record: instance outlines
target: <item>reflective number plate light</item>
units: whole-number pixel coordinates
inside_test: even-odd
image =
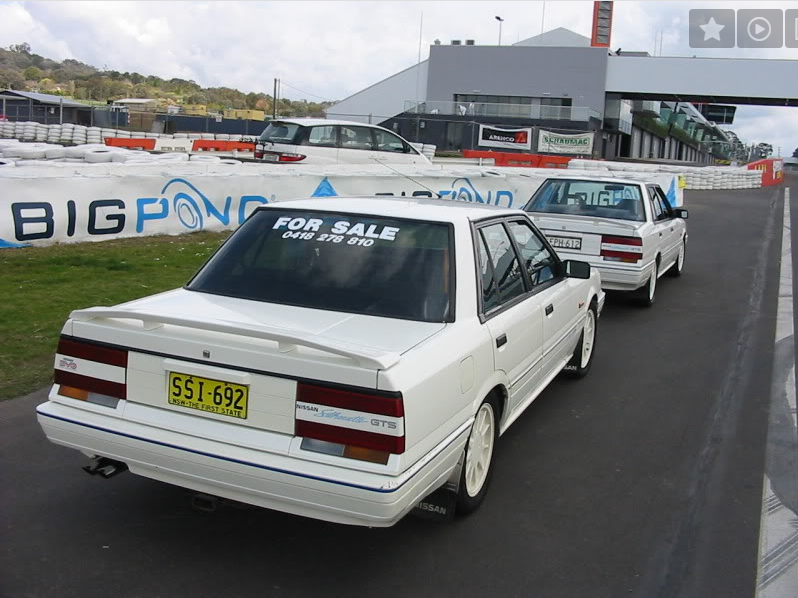
[[[168,400],[169,404],[241,419],[247,419],[248,391],[247,386],[174,372],[169,372]]]

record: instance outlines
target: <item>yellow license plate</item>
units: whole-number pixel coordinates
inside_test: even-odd
[[[174,372],[170,372],[169,377],[168,400],[169,404],[180,406],[241,419],[247,419],[248,387],[243,385]]]

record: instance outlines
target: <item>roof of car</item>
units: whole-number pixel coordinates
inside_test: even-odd
[[[448,222],[468,222],[491,217],[514,214],[523,214],[522,210],[446,199],[435,199],[404,197],[368,196],[370,197],[336,197],[314,198],[273,203],[259,209],[272,209],[276,208],[291,209],[316,210],[402,218],[409,218],[427,221]]]
[[[311,126],[326,125],[330,126],[335,125],[352,125],[383,129],[383,128],[376,125],[366,123],[342,120],[336,120],[320,118],[278,118],[271,122],[291,123],[306,126]]]
[[[549,179],[557,180],[558,179],[569,179],[591,181],[606,183],[614,183],[635,185],[639,185],[644,183],[640,178],[636,179],[616,176],[599,174],[597,175],[574,171],[567,170],[559,173],[555,176],[550,176]],[[641,175],[642,179],[647,174],[657,174],[651,173],[640,172],[632,174]]]

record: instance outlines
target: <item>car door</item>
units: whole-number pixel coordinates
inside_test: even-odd
[[[654,186],[648,184],[647,191],[649,198],[649,204],[651,208],[654,227],[650,237],[653,250],[650,255],[647,250],[644,259],[653,259],[658,253],[661,257],[660,263],[663,267],[669,258],[670,246],[670,230],[666,223],[668,216],[664,213]]]
[[[494,356],[495,369],[505,372],[509,380],[508,398],[509,410],[513,410],[540,382],[540,362],[542,355],[543,333],[543,322],[542,307],[538,297],[529,291],[528,284],[515,247],[503,222],[495,220],[474,229],[474,240],[478,263],[480,286],[480,316],[490,334]]]
[[[541,370],[541,378],[544,378],[567,357],[572,353],[578,326],[584,311],[579,303],[585,299],[579,295],[580,280],[564,277],[562,264],[541,233],[534,228],[527,220],[518,218],[508,222],[508,228],[516,245],[529,281],[532,293],[536,295],[543,311],[543,340]]]
[[[678,255],[682,237],[684,232],[684,221],[676,217],[673,208],[661,187],[655,186],[656,193],[662,209],[663,213],[667,214],[667,218],[663,219],[663,223],[667,228],[667,234],[669,234],[669,261],[674,261]]]
[[[305,163],[328,164],[336,164],[338,161],[338,131],[339,127],[331,125],[311,126],[301,138],[300,145],[296,151],[309,156]]]
[[[657,237],[659,241],[659,252],[661,257],[660,269],[661,271],[673,261],[675,254],[674,248],[676,246],[673,214],[667,200],[659,187],[655,185],[648,185],[648,190],[654,210]]]
[[[401,138],[391,132],[376,128],[371,130],[374,138],[374,146],[375,148],[374,157],[377,161],[390,164],[411,164],[416,162],[417,155],[411,149]]]
[[[377,156],[371,131],[372,128],[354,125],[339,125],[338,150],[338,163],[345,164],[374,164]]]

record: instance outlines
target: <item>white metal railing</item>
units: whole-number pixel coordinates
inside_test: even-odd
[[[554,120],[586,122],[592,118],[601,119],[601,114],[597,111],[587,107],[571,106],[551,106],[536,104],[515,104],[449,101],[430,101],[422,102],[411,100],[405,100],[405,112],[409,113],[433,115],[482,116],[521,118],[536,120]]]

